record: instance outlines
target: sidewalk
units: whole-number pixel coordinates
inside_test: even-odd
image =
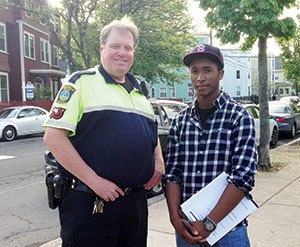
[[[294,140],[292,144],[298,143],[298,145],[285,145],[270,151],[272,160],[279,162],[285,161],[288,165],[279,171],[275,173],[258,172],[256,179],[256,185],[252,194],[256,202],[260,207],[255,213],[248,218],[249,222],[248,232],[252,247],[263,247],[270,246],[274,247],[289,246],[299,246],[300,240],[300,182],[300,140]],[[156,197],[149,207],[148,247],[175,247],[175,242],[174,231],[169,221],[167,206],[163,195]],[[61,243],[59,238],[43,245],[41,247],[58,247]]]

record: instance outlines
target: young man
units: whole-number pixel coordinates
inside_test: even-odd
[[[177,246],[193,246],[198,243],[204,243],[216,226],[240,201],[245,195],[250,196],[249,191],[254,187],[254,176],[257,170],[254,120],[246,110],[226,95],[220,88],[219,84],[224,74],[224,66],[222,54],[218,48],[206,44],[202,44],[197,46],[183,58],[183,63],[188,67],[190,79],[196,92],[196,98],[193,104],[185,110],[179,113],[173,122],[170,130],[167,155],[167,164],[165,177],[166,189],[166,197],[169,210],[170,220],[176,231],[176,238]],[[197,221],[189,223],[178,215],[179,206],[224,171],[229,175],[228,181],[229,183],[216,206],[203,221]],[[214,245],[220,247],[245,247],[250,246],[246,228],[247,222],[243,221],[235,228]]]
[[[141,91],[139,83],[134,76],[128,73],[133,63],[135,50],[138,40],[138,28],[126,17],[119,21],[115,20],[101,30],[100,45],[101,65],[86,71],[74,73],[62,87],[54,103],[51,115],[45,122],[46,131],[44,141],[59,163],[59,169],[61,176],[68,179],[67,190],[59,206],[61,229],[62,246],[104,246],[145,247],[147,236],[147,210],[146,189],[150,189],[159,183],[164,172],[164,165],[160,146],[157,135],[157,130],[151,105]]]

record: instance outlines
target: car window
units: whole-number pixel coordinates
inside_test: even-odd
[[[15,109],[4,109],[0,111],[0,119],[10,118],[14,118],[16,115],[18,111]]]
[[[33,109],[33,110],[35,113],[35,115],[44,115],[47,114],[43,111],[39,109]]]
[[[300,112],[297,106],[293,104],[290,104],[290,106],[294,114],[299,114]]]
[[[21,111],[18,116],[19,117],[31,117],[36,115],[32,108],[29,108],[25,109],[21,110]]]
[[[157,120],[158,125],[162,125],[160,116],[158,106],[156,105],[152,105],[154,111],[155,117],[156,122]]]
[[[163,104],[164,107],[171,110],[175,112],[180,112],[181,109],[176,105],[167,104]]]
[[[258,115],[255,109],[253,108],[255,107],[249,106],[245,108],[247,109],[246,110],[251,114],[253,118],[257,119],[258,117]]]
[[[163,117],[163,121],[164,125],[169,125],[169,119],[167,114],[164,108],[163,107],[159,108],[161,109],[162,117]]]
[[[269,112],[272,113],[289,113],[289,108],[283,105],[273,105],[271,104],[273,103],[269,104]]]

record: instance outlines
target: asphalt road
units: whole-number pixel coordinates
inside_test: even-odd
[[[56,239],[59,235],[59,229],[58,214],[57,210],[53,210],[49,209],[47,204],[44,168],[44,159],[43,155],[46,148],[42,140],[42,136],[34,136],[17,139],[11,142],[0,142],[0,222],[0,246],[11,247],[34,247],[39,246],[46,242]],[[280,134],[280,139],[277,145],[278,146],[293,140]],[[152,198],[148,200],[149,205],[155,202],[156,198]],[[300,132],[298,132],[296,138],[300,137]]]
[[[18,139],[11,142],[0,142],[0,227],[0,246],[10,247],[11,246],[33,247],[38,246],[57,237],[59,232],[57,211],[49,209],[47,205],[46,190],[44,179],[44,161],[43,154],[46,148],[42,141],[42,136]]]

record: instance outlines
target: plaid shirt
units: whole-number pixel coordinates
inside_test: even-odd
[[[168,138],[168,144],[166,168],[166,173],[163,179],[165,183],[171,182],[181,184],[182,188],[182,203],[209,183],[216,177],[224,171],[229,174],[228,182],[233,184],[244,191],[246,195],[252,197],[249,193],[252,189],[254,185],[254,176],[257,170],[257,148],[255,142],[255,130],[254,121],[251,115],[241,106],[231,99],[222,91],[214,102],[216,110],[207,120],[202,127],[196,116],[194,104],[178,114],[173,121]]]

